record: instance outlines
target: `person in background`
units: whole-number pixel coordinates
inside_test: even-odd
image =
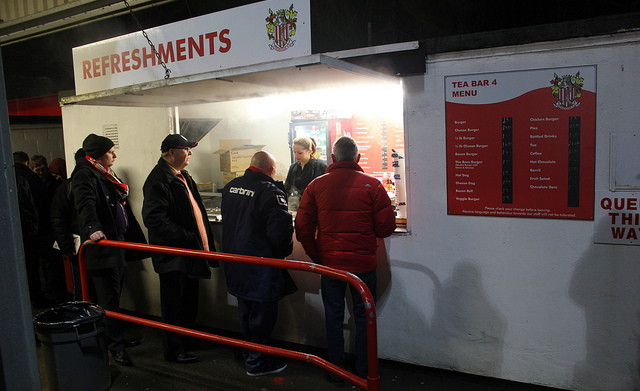
[[[71,272],[72,291],[73,299],[79,301],[83,299],[81,289],[77,254],[80,244],[80,230],[78,226],[78,220],[71,190],[71,180],[66,178],[66,168],[63,172],[58,165],[57,169],[54,165],[55,160],[64,162],[64,160],[57,158],[52,161],[48,170],[57,170],[57,176],[64,179],[62,183],[55,191],[51,205],[51,223],[54,239],[58,246]],[[83,150],[79,149],[76,153],[75,158],[76,161],[85,155]],[[95,290],[93,294],[95,297]]]
[[[305,189],[312,180],[326,172],[327,166],[326,162],[315,157],[316,153],[316,143],[314,139],[307,137],[298,137],[294,139],[292,148],[296,162],[290,166],[285,182],[285,192],[291,198],[292,210],[296,210],[294,203],[299,201]]]
[[[61,180],[66,180],[67,178],[66,163],[64,159],[60,158],[54,158],[49,165],[49,171],[56,179]]]
[[[265,150],[253,154],[249,167],[242,176],[232,180],[223,188],[221,209],[223,225],[223,250],[227,253],[282,259],[291,253],[293,248],[292,235],[293,231],[292,218],[289,212],[282,182],[276,182],[273,178],[276,172],[276,162],[274,157]],[[265,260],[265,266],[261,266],[230,262],[225,263],[225,270],[228,292],[238,299],[238,309],[244,338],[248,341],[261,344],[267,344],[276,323],[279,299],[298,290],[286,269],[268,267],[269,262]],[[278,373],[284,370],[287,365],[282,361],[259,352],[245,350],[244,357],[247,376],[259,376]]]
[[[39,155],[33,155],[30,160],[31,169],[39,176],[43,183],[44,187],[44,203],[40,217],[40,228],[37,243],[37,251],[39,255],[46,288],[46,294],[49,300],[53,303],[60,303],[68,301],[70,297],[66,290],[64,267],[61,251],[53,247],[54,241],[53,231],[51,221],[51,210],[53,197],[57,188],[61,185],[63,181],[50,173],[49,170],[46,157]]]
[[[146,179],[143,188],[144,198],[142,212],[144,223],[148,229],[150,244],[207,251],[215,251],[212,233],[205,208],[195,182],[185,169],[189,163],[193,148],[197,146],[197,142],[187,140],[183,135],[173,134],[165,137],[161,145],[161,157]],[[165,323],[194,329],[198,307],[200,279],[209,279],[212,274],[208,266],[217,267],[217,262],[204,259],[165,254],[153,253],[152,258],[155,271],[159,274],[162,319]],[[165,331],[163,342],[164,358],[168,361],[184,364],[198,362],[198,356],[187,353],[186,337]]]
[[[358,164],[360,157],[356,143],[351,137],[343,136],[335,141],[331,156],[333,164],[328,167],[327,174],[313,181],[303,195],[295,220],[296,236],[312,260],[317,263],[355,274],[367,285],[375,301],[377,280],[376,271],[376,260],[377,240],[391,235],[396,228],[394,211],[387,193],[378,179],[365,174]],[[346,288],[347,282],[329,277],[321,276],[321,293],[325,310],[325,319],[329,361],[341,367],[345,366],[343,327]],[[355,288],[350,286],[356,327],[355,348],[356,361],[355,371],[358,376],[366,378],[368,371],[367,360],[366,323],[364,303]],[[342,381],[332,375],[328,378],[334,382]]]
[[[33,171],[40,177],[43,182],[51,188],[55,189],[61,181],[49,171],[49,166],[46,157],[39,155],[33,155],[30,160],[30,166]]]
[[[29,167],[29,157],[24,151],[15,151],[13,156],[22,233],[23,246],[31,303],[33,308],[42,308],[49,304],[45,296],[45,291],[40,279],[40,258],[37,250],[38,246],[41,218],[45,211],[44,185],[38,176]]]
[[[79,275],[76,242],[74,235],[77,235],[77,242],[80,243],[79,232],[77,228],[77,218],[71,194],[71,181],[67,178],[66,161],[61,158],[54,158],[49,165],[49,172],[62,183],[56,190],[53,196],[51,207],[51,223],[54,239],[57,246],[62,254],[68,288],[68,292],[73,296],[73,300],[82,300],[82,296]],[[74,161],[78,158],[75,156]]]
[[[75,205],[77,216],[77,224],[82,241],[91,240],[96,242],[105,239],[146,243],[143,233],[128,204],[129,187],[117,177],[112,168],[117,157],[113,141],[106,137],[90,134],[84,140],[81,148],[76,154],[76,164],[71,176],[71,196]],[[120,297],[124,272],[126,265],[125,253],[122,249],[94,245],[87,248],[87,270],[95,291],[97,304],[106,310],[119,312]],[[139,341],[126,342],[121,332],[119,320],[108,316],[105,321],[108,347],[115,361],[124,366],[134,365],[124,347],[137,345]]]

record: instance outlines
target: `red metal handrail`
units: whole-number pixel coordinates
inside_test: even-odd
[[[361,296],[364,303],[366,319],[368,363],[368,374],[367,379],[361,378],[350,372],[315,355],[253,343],[172,325],[111,311],[105,311],[107,316],[163,330],[237,347],[312,363],[342,378],[364,390],[371,391],[380,391],[380,379],[378,371],[377,346],[377,332],[375,303],[368,287],[357,277],[351,273],[308,262],[266,258],[251,256],[183,249],[161,246],[106,240],[95,242],[88,240],[83,243],[79,251],[79,267],[83,301],[90,301],[86,267],[86,251],[87,245],[95,245],[120,248],[124,249],[209,259],[227,262],[234,262],[311,272],[346,281],[357,289]]]

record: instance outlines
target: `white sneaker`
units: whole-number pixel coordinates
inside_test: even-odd
[[[261,376],[279,373],[283,371],[287,368],[287,364],[280,362],[266,362],[261,365],[255,369],[251,371],[247,370],[246,374],[253,377]]]

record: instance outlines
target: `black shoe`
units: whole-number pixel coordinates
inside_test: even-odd
[[[142,339],[140,338],[138,339],[128,340],[124,340],[124,346],[125,348],[129,348],[137,346],[141,344],[142,343]]]
[[[165,355],[165,360],[168,361],[183,364],[195,363],[200,361],[200,357],[186,353],[180,353],[173,357],[170,357]]]
[[[129,356],[126,352],[126,351],[122,350],[122,351],[111,352],[113,357],[115,362],[116,362],[122,366],[132,366],[133,364]]]

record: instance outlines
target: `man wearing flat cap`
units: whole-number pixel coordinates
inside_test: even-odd
[[[111,168],[117,158],[114,143],[107,137],[90,134],[84,140],[81,148],[76,153],[76,165],[71,176],[71,195],[76,207],[77,222],[82,240],[98,241],[104,239],[145,243],[144,235],[127,202],[129,187],[118,178]],[[87,249],[87,271],[95,290],[96,302],[106,310],[118,312],[123,276],[126,265],[124,250],[110,247],[90,246]],[[121,365],[128,366],[133,365],[124,347],[133,345],[133,343],[126,343],[120,331],[119,320],[107,316],[105,323],[109,349],[115,361]]]
[[[167,135],[161,145],[161,157],[148,176],[143,187],[144,198],[142,212],[144,223],[148,229],[150,244],[207,251],[215,251],[212,235],[205,208],[195,182],[185,169],[189,162],[192,153],[191,149],[197,146],[197,142],[191,141],[178,134]],[[206,259],[154,253],[152,257],[154,268],[160,279],[161,309],[163,322],[174,325],[189,328],[194,328],[198,307],[200,279],[209,279],[211,274],[209,266],[217,266],[216,261],[208,263]],[[168,361],[185,364],[200,361],[197,356],[187,353],[185,345],[185,337],[165,331],[163,342],[164,358]]]

